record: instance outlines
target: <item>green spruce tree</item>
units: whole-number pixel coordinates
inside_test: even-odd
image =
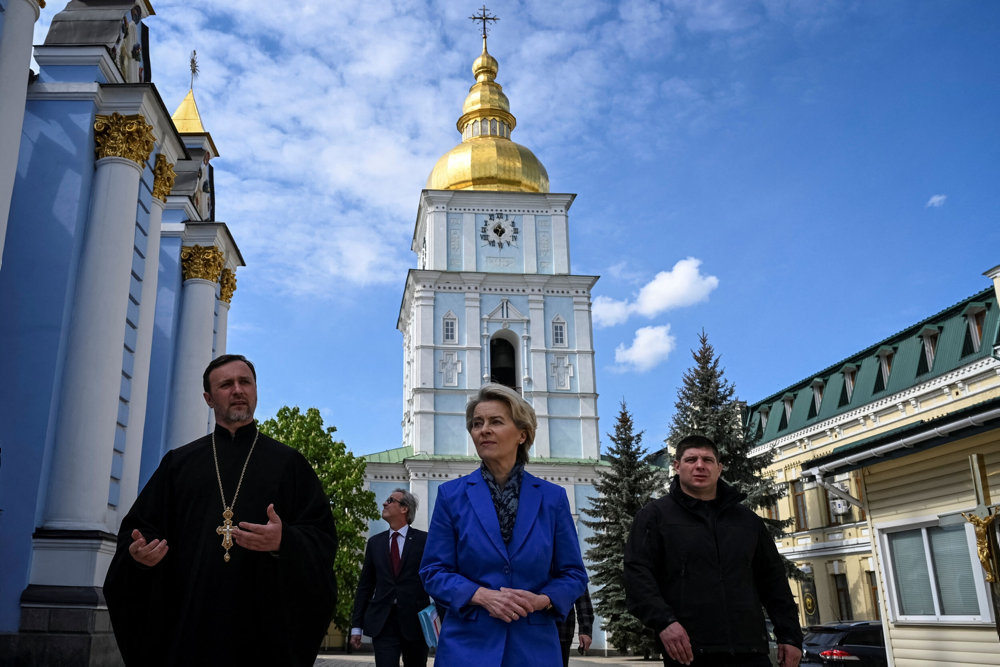
[[[722,478],[747,496],[745,503],[750,509],[757,510],[772,507],[785,495],[785,488],[776,484],[765,472],[774,459],[774,450],[767,450],[751,456],[750,452],[758,445],[757,437],[747,429],[745,423],[745,404],[736,398],[735,387],[726,379],[718,357],[704,330],[699,335],[699,348],[691,352],[695,364],[682,375],[682,386],[678,389],[675,410],[666,441],[668,448],[660,459],[670,461],[670,451],[683,438],[692,434],[700,434],[714,441],[719,449],[721,462],[724,466]],[[791,521],[763,518],[773,538],[779,539]],[[800,571],[786,558],[785,563],[790,576],[801,577]]]
[[[596,613],[604,618],[604,628],[611,644],[624,654],[631,652],[648,657],[658,655],[658,648],[653,641],[652,633],[627,611],[625,603],[623,559],[625,546],[634,516],[646,503],[663,492],[666,479],[665,471],[646,462],[646,450],[641,445],[643,432],[635,433],[632,417],[622,400],[613,435],[608,433],[612,445],[604,454],[611,466],[604,468],[595,486],[598,496],[591,499],[593,505],[581,512],[593,518],[582,522],[595,531],[586,541],[591,547],[585,552],[591,567]]]

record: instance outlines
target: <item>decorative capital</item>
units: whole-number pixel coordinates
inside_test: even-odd
[[[235,271],[225,268],[221,271],[220,284],[220,296],[221,300],[227,303],[231,303],[232,296],[236,289],[236,284]]]
[[[164,155],[161,153],[156,156],[154,170],[154,182],[152,192],[153,196],[158,199],[165,202],[174,184],[176,175],[174,169],[174,165],[168,162]]]
[[[120,157],[132,160],[141,166],[147,161],[154,146],[153,127],[147,123],[142,115],[123,116],[115,112],[109,116],[97,114],[94,125],[97,160],[108,157]]]
[[[194,245],[183,247],[181,253],[183,280],[202,279],[217,282],[220,277],[224,264],[223,252],[214,246],[204,246]]]

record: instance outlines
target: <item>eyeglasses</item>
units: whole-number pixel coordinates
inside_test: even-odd
[[[384,505],[385,504],[399,503],[402,507],[403,505],[404,504],[400,500],[390,496],[384,501]]]

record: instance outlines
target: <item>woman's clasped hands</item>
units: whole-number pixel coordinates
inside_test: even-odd
[[[481,587],[476,591],[471,600],[472,604],[476,604],[486,609],[491,616],[508,623],[524,617],[534,611],[545,609],[551,604],[549,597],[543,594],[536,594],[527,590],[502,587],[498,590]]]

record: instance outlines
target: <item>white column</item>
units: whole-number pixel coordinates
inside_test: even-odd
[[[202,377],[205,369],[212,359],[212,348],[217,281],[201,278],[193,278],[183,281],[181,309],[171,402],[172,413],[167,431],[167,447],[174,449],[203,436],[208,432],[210,412],[204,399]]]
[[[34,0],[8,0],[5,11],[0,42],[0,95],[0,166],[0,265],[2,265],[2,256],[20,144],[33,35],[33,26],[40,13],[39,4]]]
[[[219,356],[226,353],[227,347],[228,319],[228,313],[230,309],[230,304],[224,300],[218,301],[218,313],[215,332],[215,356]]]
[[[140,310],[132,376],[130,406],[130,422],[127,430],[117,517],[112,528],[116,532],[122,518],[132,505],[137,497],[147,401],[155,310],[162,217],[166,202],[154,195],[150,212],[146,253],[146,261],[140,298]]]
[[[141,167],[135,160],[119,157],[106,157],[98,160],[92,189],[90,210],[78,272],[73,313],[71,317],[50,477],[43,526],[54,529],[107,530],[107,512],[111,465],[121,384],[124,337],[135,231],[136,203]]]
[[[231,305],[231,300],[236,287],[235,271],[225,267],[220,278],[220,299],[218,305],[218,314],[215,331],[215,357],[226,353],[228,337],[228,315]]]

